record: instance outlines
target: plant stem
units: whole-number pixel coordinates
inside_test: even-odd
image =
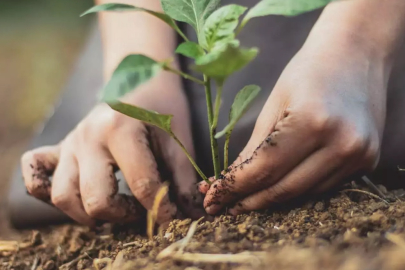
[[[212,156],[213,164],[214,168],[215,178],[218,179],[220,175],[220,164],[219,157],[218,144],[216,138],[215,140],[216,127],[213,128],[213,121],[214,119],[212,102],[211,91],[211,84],[210,78],[204,75],[205,89],[206,98],[206,102],[208,114],[208,119],[210,135],[211,148],[212,152]]]
[[[205,85],[205,82],[199,79],[194,77],[194,76],[187,74],[181,71],[171,67],[165,64],[163,66],[164,71],[165,70],[181,76],[186,79],[190,80],[196,83],[203,85]]]
[[[217,85],[217,90],[215,102],[215,107],[214,116],[212,124],[211,128],[216,129],[218,123],[219,113],[221,103],[222,91],[223,87],[222,83]]]
[[[226,170],[227,169],[229,164],[228,165],[229,147],[229,143],[232,131],[231,129],[230,131],[226,133],[226,137],[224,147],[224,170]]]
[[[174,28],[177,33],[187,42],[189,41],[189,40],[181,30],[176,23]]]
[[[204,174],[196,163],[187,150],[181,142],[175,135],[174,133],[171,133],[172,138],[177,142],[184,152],[194,167],[197,172],[201,177],[203,180],[209,184],[211,184],[211,183],[208,179],[206,175]]]

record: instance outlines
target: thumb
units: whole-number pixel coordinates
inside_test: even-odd
[[[283,104],[279,95],[275,94],[270,96],[258,118],[253,132],[249,141],[236,160],[228,168],[227,173],[224,174],[209,187],[208,184],[200,183],[199,188],[200,192],[207,193],[204,202],[204,206],[208,214],[215,214],[225,206],[233,203],[246,196],[263,188],[269,173],[269,165],[277,163],[273,161],[277,158],[276,149],[277,141],[279,134],[277,127],[277,123],[282,119],[288,116],[288,109]],[[272,147],[276,151],[269,151]]]
[[[50,177],[52,176],[58,162],[60,149],[59,144],[54,146],[46,146],[35,149],[27,152],[22,156],[21,161],[21,166],[23,178],[28,192],[33,196],[37,198],[46,202],[50,202],[51,184]]]

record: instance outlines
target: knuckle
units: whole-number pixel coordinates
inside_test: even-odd
[[[103,219],[103,218],[108,211],[110,203],[109,205],[108,198],[104,198],[95,196],[93,196],[86,199],[84,205],[86,211],[88,215],[92,218],[99,219]]]
[[[135,124],[135,122],[139,121],[135,119],[131,119],[127,116],[123,114],[113,110],[107,114],[105,118],[109,129],[115,130],[124,128],[128,126],[127,124],[129,120],[133,120]]]
[[[151,180],[144,178],[146,179],[138,179],[134,184],[134,193],[137,199],[143,202],[146,198],[147,199],[153,198],[154,194],[154,191],[157,190],[158,182],[150,181]]]
[[[34,154],[32,150],[25,152],[21,157],[21,163],[24,167],[24,165],[30,163],[34,158]]]
[[[316,133],[322,133],[329,130],[333,127],[335,122],[336,122],[335,117],[331,116],[330,113],[325,110],[321,109],[317,109],[319,110],[314,110],[313,112],[309,112],[306,116],[309,121],[309,129]]]
[[[339,146],[338,155],[339,157],[344,158],[352,157],[361,153],[364,152],[365,148],[367,147],[368,141],[366,137],[361,135],[355,134],[356,135],[351,135],[350,137],[345,139]]]
[[[54,194],[52,191],[51,201],[55,206],[63,211],[69,209],[72,201],[69,195],[63,193],[61,194]]]
[[[286,194],[290,193],[289,192],[285,186],[281,185],[276,185],[266,190],[268,203],[281,203],[285,198]]]

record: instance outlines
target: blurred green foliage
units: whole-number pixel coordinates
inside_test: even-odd
[[[87,35],[91,22],[95,18],[79,18],[80,14],[94,4],[92,0],[0,0],[0,113],[3,117],[0,122],[0,147],[10,139],[18,140],[27,136],[37,124],[41,122],[52,108],[69,75]]]
[[[89,0],[2,0],[0,3],[0,28],[5,29],[10,26],[15,27],[27,27],[29,23],[29,27],[35,27],[36,25],[53,23],[59,26],[65,26],[73,28],[83,25],[83,20],[78,19],[81,12],[93,5],[93,1]]]

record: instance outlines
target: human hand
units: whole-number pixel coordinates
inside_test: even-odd
[[[105,104],[100,104],[58,145],[39,148],[25,153],[22,158],[22,172],[28,192],[35,197],[51,203],[78,222],[91,226],[98,220],[113,222],[126,222],[136,220],[145,215],[145,209],[151,209],[156,193],[162,185],[162,181],[173,180],[171,187],[175,192],[175,199],[184,214],[203,214],[196,210],[192,198],[195,194],[195,172],[184,153],[170,137],[158,129],[114,111]],[[173,130],[189,151],[193,154],[191,131],[190,132],[188,105],[181,88],[171,74],[165,73],[125,98],[125,102],[175,116],[172,123]],[[171,220],[177,214],[177,207],[166,196],[161,203],[157,220],[161,225]],[[121,170],[135,198],[117,193],[117,181],[114,172],[117,167]],[[48,179],[52,175],[52,182]]]
[[[386,87],[389,72],[384,60],[374,51],[366,49],[360,43],[352,44],[347,40],[329,40],[326,45],[319,37],[308,41],[300,51],[286,67],[257,120],[256,125],[250,140],[238,158],[218,180],[212,179],[213,183],[210,187],[204,182],[200,183],[200,191],[206,194],[204,206],[208,214],[216,214],[222,209],[229,207],[228,212],[234,215],[253,210],[265,209],[276,203],[280,203],[306,193],[317,193],[325,191],[341,182],[345,178],[357,172],[372,170],[378,162],[381,142],[385,119]]]

